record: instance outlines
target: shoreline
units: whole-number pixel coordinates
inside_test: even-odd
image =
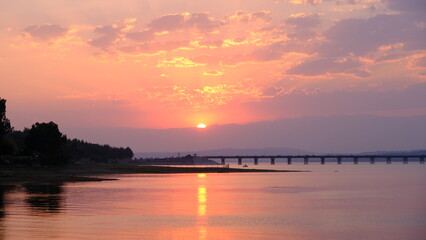
[[[34,167],[12,166],[2,166],[0,169],[0,184],[13,184],[31,182],[43,182],[47,183],[52,182],[70,182],[93,181],[104,181],[119,180],[115,178],[104,178],[98,175],[132,174],[168,174],[191,173],[236,173],[271,172],[308,172],[310,171],[296,170],[282,170],[260,169],[222,168],[224,167],[190,167],[152,166],[118,165],[88,164],[90,165],[72,165],[57,167]]]

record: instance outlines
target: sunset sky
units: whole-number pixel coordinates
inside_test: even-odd
[[[54,121],[65,129],[97,127],[110,128],[136,128],[151,129],[194,128],[201,123],[207,124],[206,132],[213,125],[240,124],[295,118],[366,115],[409,118],[426,115],[426,0],[231,0],[126,0],[114,1],[92,0],[15,0],[0,2],[0,97],[7,99],[8,115],[15,129],[23,129],[38,121]]]

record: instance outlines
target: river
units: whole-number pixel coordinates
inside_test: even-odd
[[[273,167],[264,163],[257,167],[310,170],[312,172],[290,173],[235,173],[213,174],[138,174],[107,176],[119,178],[119,181],[69,183],[63,184],[28,184],[18,187],[0,186],[0,239],[149,239],[222,239],[292,239],[297,240],[320,239],[349,239],[424,240],[426,235],[426,165],[415,163],[404,165],[400,163],[371,165],[364,163],[357,165],[349,164],[294,164],[290,166],[279,163]]]

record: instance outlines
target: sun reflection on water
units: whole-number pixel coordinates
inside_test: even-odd
[[[197,221],[199,240],[205,240],[207,237],[207,207],[207,188],[206,188],[204,183],[206,179],[206,174],[198,174],[198,180],[199,184],[198,189],[198,212]]]

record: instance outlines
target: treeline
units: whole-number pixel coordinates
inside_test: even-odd
[[[76,139],[71,139],[73,140],[68,140],[65,146],[65,150],[68,155],[73,159],[89,159],[96,162],[104,162],[109,159],[114,159],[133,158],[133,151],[129,147],[123,148],[112,147],[108,145],[102,145],[91,143]]]
[[[28,164],[34,162],[40,163],[42,165],[60,165],[68,163],[70,160],[75,161],[83,160],[97,162],[107,162],[113,159],[133,158],[133,152],[129,147],[123,148],[112,147],[108,145],[102,145],[91,143],[76,139],[68,139],[67,136],[61,133],[57,124],[53,122],[45,123],[34,123],[30,129],[26,128],[22,131],[15,131],[6,117],[6,100],[0,98],[0,163],[15,161],[15,162],[24,161]],[[5,156],[9,156],[8,161]]]

